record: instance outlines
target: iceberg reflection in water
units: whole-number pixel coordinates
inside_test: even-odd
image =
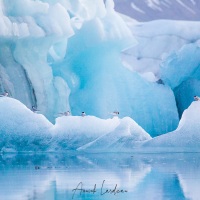
[[[86,154],[68,153],[67,155],[61,154],[25,155],[19,155],[5,154],[0,157],[0,199],[7,200],[57,200],[80,199],[85,200],[95,199],[104,200],[121,199],[131,200],[135,199],[140,200],[146,199],[150,200],[181,199],[198,199],[200,195],[199,184],[200,186],[200,154],[196,153],[180,154],[182,153],[170,154]]]

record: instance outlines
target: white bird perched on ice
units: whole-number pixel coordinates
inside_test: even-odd
[[[40,111],[38,110],[37,109],[35,106],[32,106],[32,110],[31,108],[32,112],[36,113]]]
[[[58,113],[58,116],[70,116],[71,115],[70,111],[69,111],[62,113]]]
[[[119,112],[117,111],[113,111],[115,112],[109,113],[114,117],[115,117],[119,115]]]
[[[8,92],[4,92],[4,93],[0,95],[0,97],[7,97],[9,95]]]
[[[71,115],[70,111],[66,111],[68,112],[64,112],[64,116],[70,116]]]
[[[196,96],[194,96],[194,100],[196,101],[200,101],[200,97]]]
[[[85,111],[84,113],[83,111],[81,114],[82,117],[85,117],[86,115]]]
[[[68,112],[60,113],[59,114],[59,115],[64,116],[70,116],[71,115],[70,111],[66,111]]]

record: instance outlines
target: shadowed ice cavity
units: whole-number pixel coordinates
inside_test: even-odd
[[[5,154],[0,157],[0,188],[0,199],[4,199],[8,200],[13,199],[24,199],[47,200],[55,199],[59,200],[68,199],[72,199],[73,195],[72,190],[76,188],[81,181],[84,189],[93,189],[96,183],[96,193],[88,193],[80,195],[80,191],[75,193],[74,199],[135,199],[139,200],[148,198],[149,199],[197,199],[200,194],[198,189],[199,181],[200,159],[198,154],[105,154],[76,154],[72,152],[67,155],[57,154],[29,155],[17,155]],[[106,189],[114,189],[116,184],[119,189],[123,189],[128,191],[127,193],[115,194],[109,194],[101,195],[102,181],[105,180],[103,191]]]

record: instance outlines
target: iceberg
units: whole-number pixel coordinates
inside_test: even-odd
[[[75,150],[91,143],[95,143],[94,141],[109,137],[111,141],[115,141],[116,144],[125,146],[129,144],[129,148],[133,147],[135,142],[143,141],[151,138],[151,136],[147,133],[135,122],[130,118],[124,118],[122,119],[115,117],[108,119],[101,119],[94,116],[64,116],[56,118],[56,122],[55,125],[50,122],[41,114],[33,112],[20,102],[17,100],[7,97],[0,97],[0,119],[1,123],[0,128],[0,135],[1,139],[0,144],[0,151],[4,153],[31,152],[62,152],[68,150]],[[100,150],[106,149],[106,143],[99,147]]]
[[[48,138],[43,146],[45,150],[66,149],[74,149],[81,148],[88,144],[92,145],[96,141],[100,142],[108,134],[112,137],[119,132],[114,145],[119,145],[119,141],[123,140],[122,146],[128,143],[122,134],[126,132],[132,136],[132,128],[126,129],[128,127],[141,127],[140,133],[147,139],[173,131],[177,128],[182,113],[191,104],[192,96],[200,94],[199,87],[199,22],[192,22],[160,20],[143,23],[137,22],[115,12],[113,0],[97,0],[92,3],[87,0],[81,1],[55,1],[51,0],[35,1],[28,0],[15,2],[10,1],[0,1],[1,28],[0,33],[0,93],[7,91],[10,97],[17,99],[27,107],[20,116],[25,115],[29,112],[27,108],[36,107],[42,115],[35,117],[31,114],[34,123],[37,129],[32,128],[26,132],[26,128],[20,129],[21,133],[27,133],[27,137],[35,131],[42,136],[37,142],[41,142],[43,136]],[[11,119],[15,123],[15,117],[6,116],[0,128],[3,135],[7,130],[11,134]],[[119,111],[123,120],[109,119],[110,113],[115,110]],[[74,116],[57,118],[59,113],[65,113],[68,109]],[[83,118],[78,115],[84,111],[89,115]],[[8,144],[6,151],[12,151],[12,145]],[[155,27],[163,27],[164,22],[167,28],[161,28],[155,32]],[[61,148],[58,146],[57,140],[61,142]],[[94,122],[94,126],[89,125],[90,121]],[[134,137],[131,141],[141,140]],[[95,126],[99,127],[102,127],[95,131]],[[2,107],[7,103],[2,101]],[[169,40],[173,41],[169,46]],[[47,148],[48,143],[52,144]],[[111,144],[107,144],[109,149]],[[62,137],[64,142],[60,141]]]
[[[1,136],[0,146],[1,152],[5,153],[26,152],[62,152],[68,150],[77,150],[87,152],[132,152],[183,151],[189,152],[198,151],[200,139],[200,127],[199,123],[200,117],[200,102],[193,102],[189,108],[184,112],[178,127],[175,131],[159,136],[153,138],[131,118],[127,117],[121,119],[117,117],[110,119],[101,119],[94,116],[65,116],[57,118],[55,125],[48,121],[43,115],[33,112],[20,102],[12,98],[6,97],[0,97],[0,119],[1,123],[0,128],[0,138]]]
[[[57,1],[48,0],[38,1],[27,0],[14,2],[10,1],[1,1],[0,6],[1,25],[0,36],[0,93],[6,91],[8,92],[10,96],[19,100],[29,108],[33,106],[40,110],[43,115],[54,124],[58,113],[64,112],[68,110],[74,115],[78,115],[83,111],[90,115],[105,119],[109,117],[109,113],[115,110],[120,111],[120,117],[124,117],[129,116],[135,121],[152,136],[156,136],[176,129],[179,119],[174,95],[170,88],[161,84],[156,84],[157,76],[152,72],[148,72],[142,76],[136,71],[132,71],[126,68],[120,57],[121,52],[137,44],[136,38],[132,31],[134,32],[126,22],[125,17],[115,12],[113,0],[97,0],[93,2],[88,0],[72,1],[71,0],[65,1],[61,0]]]

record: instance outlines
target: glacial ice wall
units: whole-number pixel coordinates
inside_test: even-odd
[[[68,55],[62,64],[55,66],[55,74],[62,74],[61,76],[67,81],[71,89],[70,100],[71,110],[74,115],[80,115],[81,111],[86,111],[87,114],[105,118],[109,117],[109,113],[114,110],[120,110],[120,117],[130,116],[148,132],[152,135],[156,135],[165,133],[176,128],[178,121],[178,116],[174,96],[171,90],[166,86],[148,82],[141,77],[135,72],[131,72],[122,65],[119,55],[119,46],[116,47],[117,41],[114,44],[113,41],[103,42],[94,46],[89,45],[91,41],[87,42],[87,35],[81,32],[76,34],[69,42],[69,48]],[[69,70],[72,75],[69,78],[74,77],[76,81],[68,79],[69,75],[64,73]],[[85,41],[82,43],[77,44],[77,40]],[[100,41],[100,37],[95,40]],[[74,86],[73,83],[77,83]]]
[[[74,34],[75,30],[80,29],[85,22],[93,20],[94,28],[94,37],[95,42],[95,35],[101,35],[103,41],[113,39],[122,41],[117,44],[124,46],[128,43],[123,40],[130,41],[131,35],[129,30],[120,18],[114,13],[112,1],[107,1],[106,8],[102,0],[97,0],[92,3],[88,1],[34,1],[30,0],[13,2],[14,1],[2,1],[0,5],[1,23],[1,31],[0,29],[1,43],[1,91],[9,91],[10,95],[18,99],[30,107],[33,105],[37,106],[51,121],[57,113],[62,112],[66,110],[70,110],[69,101],[70,88],[66,82],[61,76],[53,74],[53,69],[54,65],[65,57],[67,51],[68,39]],[[107,25],[107,29],[104,25],[106,21],[111,21]],[[118,19],[111,22],[114,17]],[[110,30],[106,31],[110,26]]]
[[[138,44],[122,53],[123,64],[129,69],[133,71],[137,71],[141,76],[151,82],[158,82],[167,85],[172,89],[174,93],[180,118],[185,109],[191,104],[194,95],[200,95],[199,88],[199,55],[199,44],[200,36],[199,32],[200,26],[199,22],[160,20],[142,23],[134,22],[136,21],[123,17],[132,31],[133,35],[138,40]]]
[[[69,14],[64,6],[58,2],[52,5],[41,1],[33,1],[29,0],[21,1],[4,1],[2,0],[0,4],[0,11],[1,19],[0,23],[1,27],[0,31],[1,55],[0,63],[1,67],[0,73],[1,75],[1,91],[8,91],[10,95],[18,99],[24,103],[29,107],[33,106],[37,106],[51,121],[55,112],[57,113],[59,108],[62,109],[69,109],[68,98],[70,91],[65,81],[58,77],[53,76],[51,67],[47,61],[47,55],[51,46],[55,43],[61,40],[67,41],[65,40],[74,34],[71,26]],[[61,107],[55,107],[57,103]],[[61,95],[65,100],[59,98]]]
[[[132,118],[149,133],[153,136],[159,135],[174,130],[177,126],[179,120],[174,95],[169,87],[160,84],[148,82],[136,72],[133,72],[125,68],[120,58],[121,51],[135,45],[136,42],[130,29],[127,25],[123,18],[114,11],[114,4],[112,0],[97,0],[93,1],[85,0],[74,1],[70,0],[66,1],[61,0],[57,1],[50,0],[40,1],[27,0],[23,1],[0,0],[0,23],[1,27],[0,32],[0,92],[8,91],[11,96],[18,99],[30,108],[34,104],[50,121],[54,121],[57,114],[69,110],[75,115],[79,115],[83,111],[90,115],[94,115],[98,117],[105,118],[109,117],[109,113],[115,110],[120,111],[120,117],[128,116]]]

